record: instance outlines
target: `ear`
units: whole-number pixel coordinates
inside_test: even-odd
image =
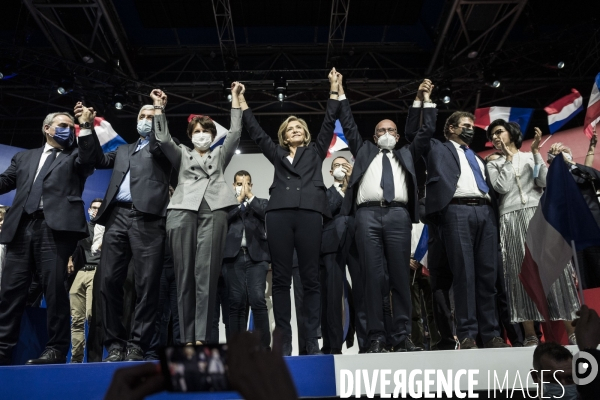
[[[378,137],[375,133],[373,136],[375,144],[376,143],[378,142]]]

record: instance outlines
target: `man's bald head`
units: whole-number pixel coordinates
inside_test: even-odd
[[[377,130],[381,128],[386,128],[390,127],[396,129],[397,129],[396,125],[393,121],[388,119],[384,119],[377,124],[375,128],[377,135]]]

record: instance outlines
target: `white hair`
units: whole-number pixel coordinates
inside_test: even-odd
[[[43,121],[42,132],[45,137],[45,132],[44,127],[48,125],[49,126],[51,125],[55,117],[59,116],[60,115],[64,115],[70,118],[73,123],[75,123],[74,117],[70,114],[66,112],[55,112],[47,115]]]
[[[154,110],[154,106],[152,105],[143,105],[139,111],[138,116],[138,121],[140,117],[142,111],[147,110]]]

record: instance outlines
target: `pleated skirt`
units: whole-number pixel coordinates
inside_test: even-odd
[[[516,323],[526,321],[545,321],[536,306],[526,292],[519,278],[525,253],[525,242],[528,225],[535,212],[537,207],[531,207],[503,214],[500,218],[500,234],[507,299],[508,306],[510,310],[511,322]],[[547,297],[550,316],[551,320],[572,320],[576,318],[575,312],[579,310],[579,302],[574,281],[571,263],[567,263],[563,272],[553,285]]]

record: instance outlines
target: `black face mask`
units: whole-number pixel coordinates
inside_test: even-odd
[[[468,145],[471,143],[474,137],[474,129],[461,127],[461,131],[460,135],[459,135],[464,142]]]

